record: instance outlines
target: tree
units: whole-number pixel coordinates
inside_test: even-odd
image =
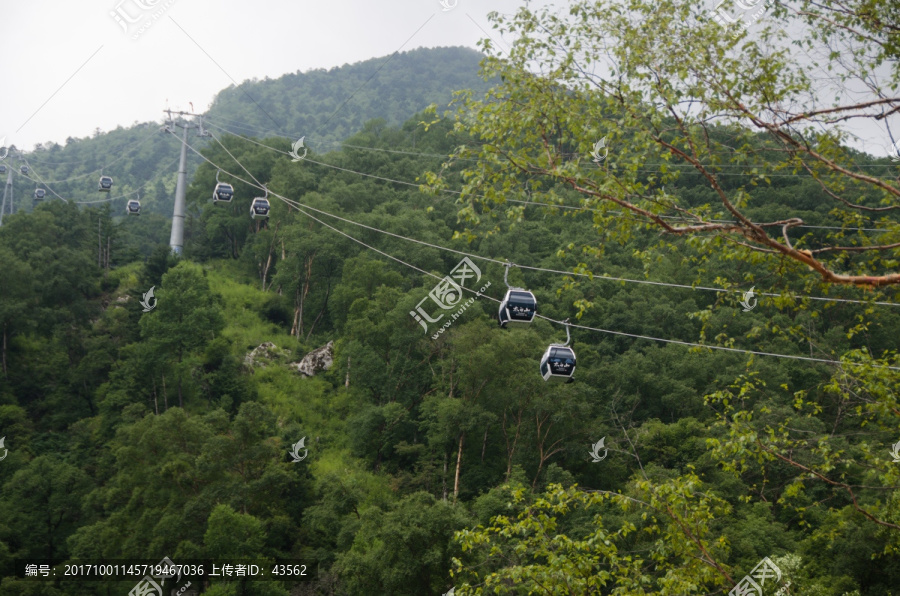
[[[637,229],[654,229],[670,236],[686,236],[690,245],[702,251],[716,251],[797,276],[811,269],[825,282],[870,288],[900,284],[895,262],[900,250],[900,189],[892,171],[846,147],[845,123],[878,122],[898,111],[897,11],[890,0],[850,3],[802,1],[767,11],[752,34],[720,26],[704,5],[680,0],[621,3],[615,0],[578,0],[570,5],[567,16],[523,6],[514,16],[490,15],[498,30],[519,37],[507,54],[485,39],[483,74],[502,79],[483,101],[464,96],[457,127],[475,139],[455,152],[455,159],[477,158],[478,166],[465,168],[461,215],[475,228],[505,210],[512,220],[522,219],[524,206],[507,204],[507,199],[543,200],[555,204],[576,200],[579,208],[593,211],[595,225],[609,239],[628,239]],[[814,195],[819,206],[813,209],[772,210],[766,198],[783,185]],[[839,89],[821,85],[819,74],[833,69]],[[791,45],[808,54],[829,56],[825,64],[809,64]],[[683,185],[699,179],[706,188],[701,192],[684,192]],[[806,34],[792,45],[784,30],[797,28]],[[607,148],[595,148],[600,167],[590,162],[593,146],[603,140]],[[809,231],[809,222],[840,229]],[[869,91],[863,98],[850,91],[858,87]],[[788,172],[796,175],[785,181],[772,181]],[[428,180],[440,188],[440,178],[431,174]],[[871,80],[873,68],[884,74]],[[847,52],[831,53],[838,44]],[[875,234],[857,228],[879,228]]]
[[[351,549],[338,557],[336,565],[349,593],[359,594],[368,593],[406,595],[413,596],[446,592],[448,581],[446,574],[452,555],[456,549],[450,542],[454,532],[464,527],[468,520],[461,510],[426,493],[416,493],[403,498],[390,512],[374,507],[362,514],[362,520]]]
[[[515,594],[536,593],[554,596],[588,596],[609,592],[626,594],[657,595],[711,592],[733,580],[729,571],[716,561],[727,548],[727,542],[716,527],[715,519],[730,512],[727,504],[717,497],[706,492],[698,477],[689,475],[659,483],[643,481],[633,482],[627,495],[550,485],[545,495],[530,496],[523,487],[512,487],[512,506],[519,512],[515,515],[496,515],[488,526],[458,531],[456,538],[465,554],[454,560],[454,578],[457,594]]]
[[[193,352],[215,339],[224,326],[222,314],[203,272],[199,266],[186,262],[181,262],[162,276],[162,284],[157,294],[157,307],[143,316],[140,323],[142,335],[148,342],[152,352],[162,355],[174,366],[179,398],[179,407],[183,407],[183,382],[186,371],[184,365]],[[191,365],[198,364],[191,361]]]
[[[8,526],[9,535],[0,536],[3,541],[12,546],[18,557],[58,559],[67,557],[68,551],[66,541],[70,534],[75,531],[82,516],[81,500],[90,488],[90,481],[84,472],[72,465],[48,456],[40,456],[31,461],[26,467],[16,472],[3,488],[3,500],[0,504],[3,519]]]

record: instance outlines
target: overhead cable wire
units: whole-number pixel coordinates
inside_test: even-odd
[[[159,132],[155,129],[152,133],[134,142],[126,148],[119,150],[119,157],[108,163],[86,173],[61,180],[48,181],[47,184],[59,184],[86,177],[99,172],[108,167],[110,167],[124,159],[134,150],[138,148],[155,136]],[[72,163],[83,163],[90,160],[84,160],[80,162],[71,162]],[[70,162],[61,162],[60,165],[63,165]],[[39,160],[34,163],[41,163]]]
[[[565,321],[560,321],[541,315],[536,316],[555,324],[574,327],[596,332],[672,344],[682,345],[702,349],[707,349],[754,355],[814,362],[839,366],[867,366],[862,363],[844,362],[833,360],[744,349],[695,343],[678,340],[665,339],[580,325],[574,325]],[[254,187],[280,199],[286,204],[296,209],[311,219],[367,248],[428,276],[439,280],[444,279],[437,275],[423,270],[396,257],[378,249],[332,226],[305,212],[302,204],[272,191],[263,185],[256,185],[216,164],[188,145],[188,147],[215,168],[250,186]],[[251,172],[223,146],[235,162],[239,166],[254,180],[258,182]],[[501,303],[498,299],[477,292],[473,289],[462,287],[462,289],[478,296],[482,296],[494,302]],[[872,364],[873,368],[885,368],[900,371],[900,367],[896,367]],[[217,138],[213,137],[221,145]]]
[[[623,216],[623,212],[611,211],[606,211],[594,208],[511,199],[506,199],[506,202],[585,212],[592,212],[615,216]],[[412,187],[421,188],[421,184],[382,177],[352,170],[331,164],[316,161],[311,158],[307,157],[303,160],[330,168],[361,176]],[[824,229],[847,231],[864,231],[884,233],[891,231],[881,228],[845,228],[838,226],[823,226],[803,224],[793,227],[797,228]],[[233,132],[220,126],[213,124],[211,126],[248,142],[287,156],[291,156],[291,154],[248,137]],[[663,219],[686,222],[693,221],[680,216],[659,215]],[[728,220],[721,220],[711,219],[708,223],[735,224],[739,222]],[[446,189],[440,189],[444,194],[462,195],[461,191]]]
[[[570,272],[518,264],[519,268],[562,275],[640,284],[724,293],[735,293],[742,294],[742,290],[733,290],[722,288],[671,283],[648,280],[640,280],[604,275],[593,275],[585,273]],[[303,207],[342,221],[384,234],[437,249],[452,252],[473,258],[505,265],[506,262],[437,245],[385,231],[298,203]],[[869,301],[854,299],[801,295],[792,297],[798,299],[807,299],[816,301],[840,303],[869,304],[896,307],[900,307],[900,303],[880,301]],[[758,295],[776,298],[784,298],[784,294],[765,292],[759,292]],[[305,158],[304,161],[344,170],[346,169]],[[226,152],[237,162],[237,160],[217,137],[213,137]],[[277,149],[273,150],[290,155]]]
[[[381,148],[360,146],[347,144],[341,141],[324,141],[322,145],[331,146],[345,146],[370,151],[396,153],[428,157],[440,157],[448,159],[452,156],[444,154],[435,154],[407,151],[392,150]],[[276,130],[263,129],[235,121],[230,119],[230,122],[236,122],[228,126],[264,134],[273,133],[288,138],[298,138],[300,134]],[[658,167],[663,165],[669,168],[683,168],[690,171],[696,168],[691,164],[674,164],[666,162],[661,164],[647,163],[643,166],[652,167]],[[725,168],[746,169],[747,165],[737,164],[716,164],[716,168]],[[808,176],[792,174],[771,173],[764,175],[770,177],[786,177],[795,178]],[[855,167],[882,168],[890,168],[888,164],[854,164]],[[720,172],[719,175],[730,176],[747,176],[747,173],[736,173]],[[223,120],[229,120],[220,116],[213,116],[210,121]],[[467,158],[456,158],[460,161],[478,161],[477,159]],[[580,153],[562,153],[566,157],[581,155]],[[657,173],[656,170],[639,169],[640,172]],[[895,176],[885,176],[878,179],[895,180]],[[216,127],[236,136],[240,136],[220,126]]]
[[[61,200],[65,203],[68,203],[69,201],[58,194],[48,185],[46,183],[45,184],[34,168],[29,163],[27,159],[23,155],[22,158],[29,170],[38,180],[31,179],[28,175],[23,175],[27,178],[46,188],[48,191]]]
[[[134,190],[124,194],[91,201],[73,201],[77,204],[93,204],[113,201],[119,199],[129,197],[141,191],[146,186],[152,182],[157,181],[161,176],[165,175],[170,167],[176,163],[180,158],[176,157],[163,168],[155,175],[143,183]]]

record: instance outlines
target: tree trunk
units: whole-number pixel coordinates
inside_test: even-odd
[[[86,381],[83,380],[83,389],[85,394],[85,398],[89,406],[92,417],[95,413],[95,409],[91,398],[90,391],[89,392],[86,385]]]
[[[350,380],[350,365],[351,361],[349,356],[348,355],[347,362],[347,367],[345,379],[345,388],[349,388]]]
[[[182,383],[182,379],[180,374],[179,373],[178,385],[178,389],[179,407],[183,409],[183,400]]]
[[[306,337],[307,341],[311,335],[313,331],[315,326],[320,319],[324,312],[327,307],[327,301],[330,294],[330,278],[327,286],[326,293],[323,306],[316,318],[313,322]]]
[[[163,373],[162,378],[162,383],[164,399],[164,403],[165,411],[168,411],[167,394],[165,382],[165,376]]]
[[[445,501],[447,500],[447,474],[448,468],[449,454],[445,449],[445,454],[443,467],[442,484],[442,500]]]
[[[484,461],[486,446],[488,436],[489,426],[490,425],[486,426],[483,439],[483,443],[481,455],[481,462],[483,463]]]
[[[270,269],[272,262],[275,249],[275,245],[278,229],[280,225],[280,221],[275,228],[268,252],[268,256],[264,267],[261,272],[262,286],[262,291],[267,291],[266,281],[268,277],[268,273]]]
[[[304,258],[304,279],[301,291],[298,287],[299,295],[299,314],[297,336],[297,340],[301,339],[303,332],[303,322],[305,299],[307,297],[310,287],[310,282],[312,265],[316,254],[315,251],[309,256]]]
[[[7,326],[5,323],[3,327],[2,340],[2,370],[4,377],[8,376],[7,371]]]
[[[510,446],[506,424],[506,412],[504,411],[503,431],[507,446],[507,456],[508,460],[507,464],[506,477],[505,481],[508,482],[510,478],[512,462],[515,450],[516,449],[521,427],[521,422],[522,410],[520,409],[517,415],[516,432],[511,445]]]
[[[272,253],[273,252],[269,251],[268,257],[265,265],[262,270],[261,280],[263,285],[261,287],[262,291],[266,291],[266,281],[268,272],[271,265],[272,259]]]
[[[155,413],[158,417],[159,412],[158,411],[158,401],[157,390],[155,382],[155,378],[153,381],[153,393],[154,401]]]
[[[465,434],[463,431],[460,435],[458,446],[458,452],[457,456],[455,476],[454,485],[454,503],[456,502],[458,494],[460,474],[461,468],[461,460],[463,448]]]
[[[299,302],[300,289],[299,285],[295,294],[295,308],[293,321],[291,330],[290,335],[299,337],[298,327],[301,313],[302,307]]]

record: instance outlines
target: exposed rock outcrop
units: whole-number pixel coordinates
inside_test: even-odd
[[[247,354],[244,359],[244,365],[251,367],[258,367],[265,368],[267,361],[270,363],[279,357],[283,355],[285,351],[280,349],[273,342],[263,342]]]
[[[329,341],[326,345],[311,352],[304,356],[300,362],[291,363],[290,366],[300,373],[308,377],[313,377],[316,373],[330,369],[333,364],[334,352],[334,341]]]

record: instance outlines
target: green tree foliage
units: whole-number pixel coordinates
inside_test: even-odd
[[[373,71],[358,66],[258,83],[265,109],[309,131],[310,159],[294,163],[287,154],[294,139],[271,136],[246,140],[219,132],[192,159],[184,256],[170,255],[165,219],[150,217],[174,191],[173,175],[146,184],[148,215],[128,219],[109,209],[52,202],[5,217],[0,233],[0,325],[5,326],[5,368],[0,377],[0,431],[10,452],[0,463],[0,594],[126,594],[134,585],[35,582],[11,577],[16,557],[189,559],[228,557],[313,560],[320,582],[212,582],[203,595],[444,594],[454,585],[457,594],[724,594],[765,556],[777,562],[795,595],[890,596],[898,584],[898,466],[889,457],[898,427],[896,338],[900,320],[891,291],[821,285],[801,267],[711,236],[672,240],[634,217],[607,211],[608,196],[626,196],[659,217],[682,207],[708,221],[726,214],[710,179],[663,161],[660,142],[685,150],[703,125],[659,114],[644,97],[639,113],[580,87],[576,63],[542,36],[597,50],[585,27],[621,27],[637,61],[662,53],[622,21],[625,9],[644,15],[642,4],[613,8],[604,21],[587,2],[571,7],[588,21],[569,26],[551,13],[521,11],[509,26],[529,29],[507,59],[491,57],[484,67],[503,76],[489,96],[460,122],[423,112],[396,126],[395,113],[456,81],[450,74],[470,58],[441,67],[438,50],[400,54],[382,70],[393,89],[363,86],[353,118],[339,110],[328,133],[346,141],[339,147],[316,142],[312,130]],[[894,228],[891,209],[865,222],[833,212],[834,200],[813,178],[791,177],[786,163],[771,137],[733,126],[707,124],[709,144],[697,148],[707,172],[729,165],[713,177],[744,215],[763,222],[795,215],[814,225],[846,226],[844,242],[864,244],[854,227]],[[427,296],[463,257],[440,247],[471,254],[489,288],[454,319]],[[525,329],[499,329],[495,318],[507,260],[510,284],[535,292],[541,316]],[[566,338],[558,321],[575,316],[571,344],[579,357],[574,383],[554,385],[541,380],[537,363],[548,344]],[[149,130],[130,173],[114,174],[124,191],[153,179],[143,168],[174,158],[178,148]],[[876,258],[813,253],[844,271],[878,275],[892,268],[893,248]],[[330,341],[334,348],[332,367],[308,379],[295,364]],[[125,130],[89,139],[99,165],[107,151],[130,157]],[[515,159],[557,159],[550,173],[514,171],[492,147]],[[247,216],[258,183],[268,185],[273,212],[267,222]],[[218,167],[237,192],[230,205],[209,204]],[[850,150],[820,134],[809,147],[838,164]],[[538,77],[522,67],[528,50],[549,66],[562,59],[568,68]],[[834,239],[824,230],[794,227],[795,249]],[[265,130],[228,91],[216,107]],[[599,133],[609,134],[610,154],[599,169],[587,153]],[[291,105],[292,83],[332,78],[341,84],[303,92]],[[739,291],[753,284],[764,294],[750,313],[738,307]],[[419,188],[430,170],[465,197]],[[649,338],[793,356],[794,360],[659,342]],[[365,123],[354,120],[373,103],[409,96]],[[885,161],[854,152],[859,169],[880,177]],[[671,44],[670,15],[661,13],[644,18]],[[424,329],[410,314],[420,304],[442,320]],[[566,176],[593,183],[601,196],[565,187]],[[429,69],[427,89],[411,94],[412,76]],[[147,313],[139,302],[153,285],[157,305]],[[602,438],[608,452],[596,463],[588,451]],[[307,457],[296,463],[288,452],[302,438]],[[680,74],[654,92],[670,100]],[[462,145],[479,163],[447,158]],[[800,297],[806,293],[860,301],[822,302]],[[748,84],[748,93],[783,76],[777,73]],[[734,139],[746,139],[745,151],[721,154]],[[698,63],[715,73],[705,44]],[[559,136],[539,113],[558,117]],[[679,57],[671,53],[658,66],[670,69]],[[870,207],[881,190],[858,198]],[[529,201],[497,206],[499,197]],[[622,76],[641,68],[626,60]],[[838,195],[859,191],[857,179]]]
[[[456,549],[451,542],[454,532],[464,527],[468,520],[462,512],[428,494],[414,493],[399,501],[389,512],[372,507],[363,515],[351,549],[338,558],[337,566],[346,582],[348,593],[362,593],[368,591],[387,594],[410,595],[443,592],[446,585],[446,570]]]
[[[224,320],[200,268],[187,262],[182,262],[165,274],[157,298],[158,309],[141,318],[141,335],[147,342],[150,358],[166,362],[173,373],[170,378],[177,380],[178,406],[183,408],[183,381],[199,363],[191,355],[213,341],[224,326]]]
[[[731,258],[753,260],[791,280],[813,270],[824,283],[875,287],[900,283],[896,269],[898,187],[886,165],[868,172],[858,168],[856,152],[842,145],[848,134],[842,123],[848,119],[877,122],[883,117],[878,106],[857,102],[850,89],[866,80],[872,67],[883,63],[889,75],[870,88],[874,98],[889,94],[897,79],[892,18],[871,19],[873,13],[895,14],[887,1],[856,5],[846,11],[836,3],[801,3],[816,10],[779,8],[759,19],[759,30],[737,34],[717,23],[708,7],[680,0],[656,3],[575,1],[565,16],[548,7],[533,11],[526,6],[513,15],[491,15],[497,27],[521,39],[508,53],[485,42],[484,75],[502,79],[483,99],[464,96],[458,127],[480,142],[458,148],[455,158],[476,158],[478,166],[467,170],[462,213],[472,225],[491,222],[499,205],[512,219],[521,217],[522,207],[505,202],[534,194],[553,203],[566,203],[592,210],[598,230],[609,239],[628,239],[636,228],[657,229],[673,237],[687,237],[690,245],[704,253],[722,251]],[[813,28],[796,42],[807,54],[829,53],[828,40],[852,48],[847,61],[840,64],[839,89],[825,91],[809,65],[799,60],[785,29],[805,22]],[[818,201],[802,200],[788,210],[774,208],[771,198],[787,193],[815,196]],[[797,226],[827,223],[839,231],[808,232]],[[591,163],[592,147],[603,139],[607,149],[597,148],[601,167]],[[783,172],[794,172],[791,181],[772,181]],[[546,75],[534,76],[531,66],[540,62]],[[856,227],[880,228],[874,235]],[[842,15],[839,22],[828,19],[833,12]],[[684,185],[701,187],[683,193]],[[864,28],[846,24],[866,21]]]
[[[248,81],[219,93],[210,109],[210,119],[247,123],[263,134],[296,131],[298,136],[306,134],[311,145],[318,150],[329,150],[333,143],[344,140],[374,118],[383,118],[390,124],[398,126],[412,114],[435,102],[446,103],[452,99],[451,91],[461,89],[485,90],[487,85],[475,75],[481,54],[468,48],[447,47],[432,49],[421,48],[326,70],[320,69],[289,74],[273,80]],[[254,98],[254,102],[247,101],[248,96]],[[391,68],[384,68],[388,61]]]

